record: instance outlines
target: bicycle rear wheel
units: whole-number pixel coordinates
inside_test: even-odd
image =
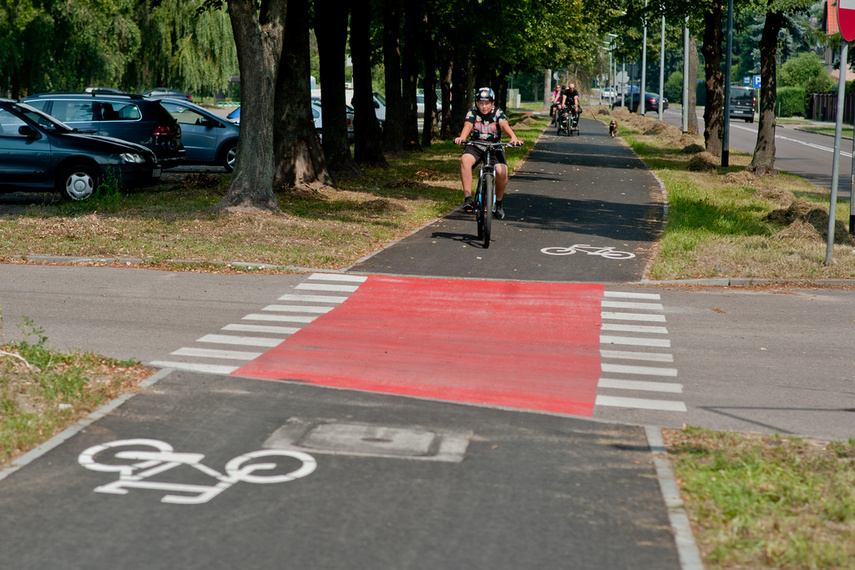
[[[483,190],[483,207],[482,211],[483,227],[483,238],[484,248],[488,248],[490,244],[491,234],[492,213],[494,198],[494,185],[495,181],[493,175],[489,174],[484,177]]]

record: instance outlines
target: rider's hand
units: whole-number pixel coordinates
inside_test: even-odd
[[[454,144],[459,145],[466,141],[465,140],[465,139],[461,137],[458,137],[454,139]]]
[[[510,144],[514,146],[523,146],[524,142],[515,137],[509,140]]]

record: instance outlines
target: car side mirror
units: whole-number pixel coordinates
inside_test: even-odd
[[[202,118],[200,124],[205,127],[207,128],[211,128],[222,127],[223,125],[219,123],[218,122],[208,118]]]
[[[379,109],[380,108],[380,104],[376,101],[374,101],[374,105],[375,109]]]
[[[18,128],[18,134],[30,138],[38,138],[38,132],[29,125],[23,125]]]

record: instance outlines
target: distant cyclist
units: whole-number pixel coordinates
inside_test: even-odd
[[[551,103],[550,109],[551,125],[555,124],[557,119],[556,112],[559,107],[561,102],[561,98],[564,87],[562,86],[556,86],[552,93],[550,101]]]
[[[581,98],[579,93],[574,84],[570,83],[567,88],[568,89],[563,90],[561,97],[561,107],[570,112],[570,119],[574,128],[578,121],[578,117],[581,111]]]
[[[454,140],[455,144],[461,144],[468,139],[500,143],[502,131],[510,137],[509,142],[514,145],[523,145],[509,125],[506,115],[495,106],[495,98],[493,90],[487,87],[481,87],[475,95],[476,105],[467,114],[459,137]],[[472,195],[473,168],[484,159],[484,151],[473,146],[466,146],[461,159],[461,179],[464,196],[464,211],[469,212],[474,211],[475,205]],[[504,219],[502,200],[508,181],[508,171],[504,149],[499,149],[494,153],[496,180],[496,205],[494,216],[498,219]]]

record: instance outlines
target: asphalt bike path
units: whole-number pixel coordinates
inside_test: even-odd
[[[659,182],[633,151],[619,139],[609,137],[606,128],[598,121],[583,118],[580,122],[580,135],[557,136],[551,127],[545,131],[523,164],[511,177],[503,202],[506,219],[493,221],[491,246],[485,249],[477,238],[474,216],[459,209],[399,242],[357,263],[350,271],[364,273],[569,282],[623,283],[639,281],[652,254],[651,247],[663,225],[663,193]],[[506,154],[521,152],[509,147]]]
[[[1,521],[0,566],[47,569],[60,559],[67,568],[172,566],[185,568],[286,566],[328,568],[494,568],[561,567],[680,567],[673,523],[665,503],[647,429],[590,420],[599,407],[635,405],[612,392],[642,385],[651,375],[667,377],[648,385],[673,386],[668,344],[658,323],[639,330],[637,322],[660,322],[658,295],[608,288],[597,283],[639,280],[661,218],[657,183],[600,124],[583,120],[581,137],[543,137],[511,186],[508,220],[494,224],[495,243],[487,251],[474,244],[474,221],[458,212],[363,262],[349,274],[315,274],[292,286],[276,301],[212,333],[149,364],[165,368],[152,386],[33,458],[0,482],[0,504],[10,516]],[[645,380],[627,380],[626,360],[651,363]],[[665,390],[664,409],[678,413],[686,407]],[[576,253],[550,256],[541,249],[576,245]],[[430,270],[423,257],[442,255],[449,261]],[[406,250],[418,241],[425,256]],[[602,379],[606,369],[625,379]],[[632,253],[615,260],[612,250]]]

